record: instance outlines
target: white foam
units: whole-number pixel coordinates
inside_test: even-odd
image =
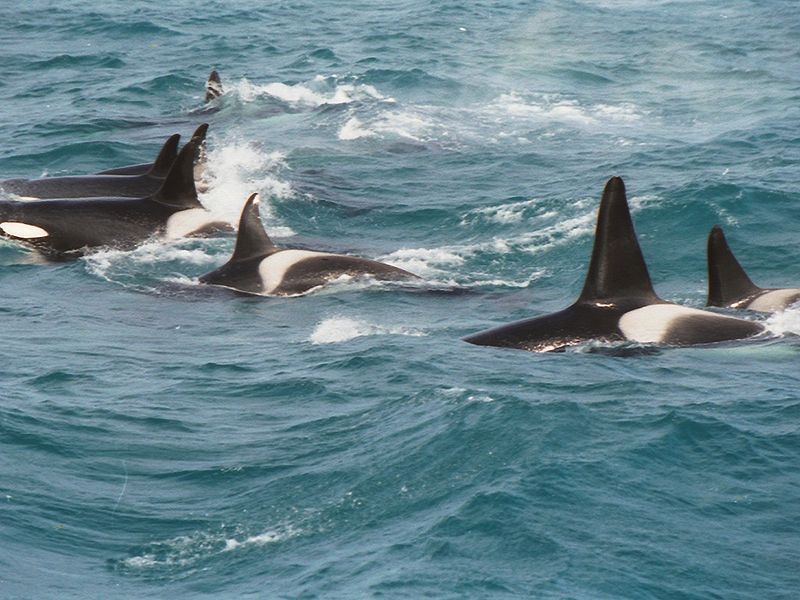
[[[578,100],[548,95],[541,95],[524,96],[516,92],[499,95],[487,108],[487,113],[496,115],[502,123],[503,118],[543,121],[557,121],[580,126],[596,126],[604,124],[633,124],[641,121],[643,113],[632,103],[623,103],[618,105],[600,104],[584,106]]]
[[[355,117],[351,117],[341,129],[338,135],[339,140],[353,140],[376,135],[374,131],[364,127],[361,121]]]
[[[359,337],[377,335],[400,335],[417,337],[428,335],[424,332],[406,327],[375,325],[362,320],[358,320],[345,317],[333,317],[321,321],[315,328],[308,340],[313,344],[326,344],[344,342]]]
[[[259,534],[238,539],[227,534],[223,531],[213,532],[197,532],[191,535],[179,536],[160,542],[152,544],[149,552],[122,560],[122,564],[131,569],[148,569],[170,567],[186,567],[212,556],[252,546],[262,546],[266,544],[279,542],[302,534],[302,530],[289,526],[282,529],[269,530]]]
[[[536,199],[530,199],[528,200],[520,201],[476,209],[470,211],[462,217],[461,223],[466,224],[475,217],[498,223],[505,224],[517,222],[521,221],[526,212],[540,201]],[[555,213],[550,212],[542,216],[555,216]]]
[[[382,95],[374,86],[365,84],[351,83],[339,83],[336,77],[326,77],[319,75],[310,81],[291,85],[280,82],[275,82],[259,85],[243,79],[231,87],[231,91],[239,97],[243,102],[253,102],[260,97],[269,96],[293,106],[314,108],[327,104],[347,104],[357,101],[372,99],[384,102],[394,102],[393,98]]]
[[[272,212],[268,198],[276,198],[285,199],[293,196],[294,192],[290,184],[280,178],[280,172],[286,167],[284,155],[280,152],[265,152],[253,144],[236,140],[220,143],[209,152],[206,174],[208,190],[199,197],[204,206],[215,215],[232,224],[237,224],[244,203],[251,193],[258,192],[261,196],[260,210],[265,222],[266,227],[271,237],[287,237],[295,234],[291,229],[278,223]]]
[[[233,538],[226,539],[223,551],[226,552],[249,546],[260,546],[285,540],[300,534],[300,532],[289,526],[285,531],[269,531],[240,540]]]
[[[800,335],[800,306],[795,304],[785,310],[774,313],[766,320],[765,325],[768,330],[778,335]]]
[[[338,138],[342,140],[350,140],[376,136],[381,138],[392,137],[398,137],[417,142],[429,141],[434,137],[446,137],[446,131],[442,131],[442,126],[428,116],[424,116],[417,111],[405,110],[391,110],[382,112],[365,122],[356,117],[351,117],[340,130]],[[434,132],[439,134],[434,136]]]

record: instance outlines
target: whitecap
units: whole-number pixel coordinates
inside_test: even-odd
[[[325,319],[318,324],[309,338],[310,343],[317,345],[344,342],[359,337],[378,335],[400,335],[418,337],[428,335],[424,332],[408,327],[377,325],[361,320],[344,317],[334,317]]]

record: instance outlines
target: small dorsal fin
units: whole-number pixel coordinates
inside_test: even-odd
[[[173,134],[163,145],[152,166],[147,174],[154,177],[165,178],[178,154],[178,146],[180,139],[180,134]]]
[[[152,196],[152,200],[162,204],[183,209],[196,208],[202,208],[197,195],[194,178],[194,162],[197,149],[195,137],[186,143],[179,153],[168,173],[160,189]]]
[[[247,200],[243,208],[239,223],[236,245],[232,256],[231,261],[242,260],[265,254],[275,247],[264,228],[260,217],[258,195],[254,193]]]
[[[712,306],[726,306],[764,290],[754,285],[730,249],[721,226],[716,225],[711,229],[708,239],[707,250],[709,285],[707,305]]]
[[[212,70],[207,80],[205,88],[206,95],[205,96],[205,101],[209,102],[222,95],[223,93],[223,89],[219,75],[216,70]]]
[[[597,222],[593,249],[588,272],[579,301],[592,301],[612,298],[631,297],[645,298],[652,301],[658,301],[634,229],[626,197],[625,185],[620,177],[612,177],[606,184],[601,200]]]

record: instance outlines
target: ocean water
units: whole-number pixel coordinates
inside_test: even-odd
[[[619,0],[329,2],[173,1],[169,4],[32,0],[20,6],[0,2],[3,109],[0,113],[0,178],[85,173],[151,159],[166,136],[210,122],[207,207],[234,221],[248,193],[260,192],[267,230],[280,243],[380,258],[423,276],[418,289],[348,281],[296,298],[247,297],[198,285],[197,277],[226,261],[233,246],[231,237],[147,243],[133,251],[98,250],[76,261],[47,264],[12,242],[0,242],[0,598],[351,598],[790,599],[800,591],[800,309],[752,317],[766,322],[774,335],[762,342],[630,353],[590,344],[557,356],[472,346],[459,339],[484,328],[562,308],[577,297],[586,271],[599,195],[608,176],[624,176],[640,241],[657,291],[664,298],[699,308],[705,301],[705,238],[713,223],[724,225],[730,243],[756,284],[775,287],[800,285],[800,5],[791,0],[706,2]],[[208,109],[203,102],[203,84],[211,68],[218,68],[227,92]]]

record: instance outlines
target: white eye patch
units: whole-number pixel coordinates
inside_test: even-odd
[[[23,239],[33,239],[46,237],[50,234],[40,227],[19,222],[0,222],[0,228],[5,233],[10,236]]]

